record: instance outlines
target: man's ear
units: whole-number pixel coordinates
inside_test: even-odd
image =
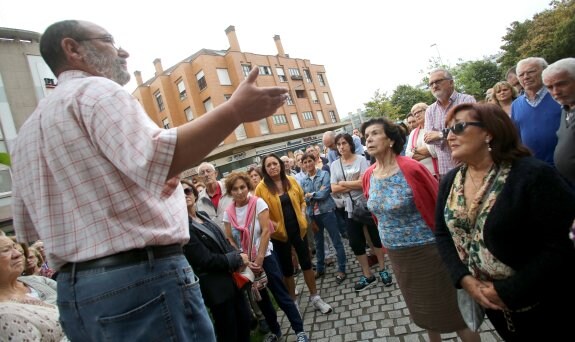
[[[79,51],[80,43],[75,40],[72,38],[67,37],[67,38],[62,39],[61,43],[61,47],[69,63],[72,63],[83,60],[83,56],[82,55]]]

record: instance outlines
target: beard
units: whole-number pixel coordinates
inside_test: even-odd
[[[94,68],[95,68],[98,73],[115,82],[123,86],[129,82],[130,78],[130,74],[122,67],[124,59],[116,56],[108,56],[104,55],[97,49],[88,44],[85,45],[87,52],[85,58],[87,63]]]

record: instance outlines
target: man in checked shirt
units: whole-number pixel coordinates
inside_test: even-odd
[[[453,76],[446,69],[435,69],[429,75],[429,86],[430,90],[437,101],[428,107],[425,113],[425,123],[424,127],[427,132],[424,137],[425,143],[434,145],[436,148],[440,178],[455,166],[456,162],[451,159],[451,152],[446,142],[443,130],[445,127],[445,120],[447,112],[452,108],[461,103],[475,103],[476,101],[472,96],[456,92],[454,86]]]
[[[49,263],[58,271],[58,305],[64,330],[72,341],[160,341],[215,341],[213,328],[202,299],[197,278],[183,254],[181,246],[189,239],[184,193],[178,179],[179,173],[197,164],[242,122],[256,121],[274,113],[285,102],[287,89],[276,87],[259,88],[255,84],[259,68],[254,68],[246,80],[239,85],[230,100],[214,109],[210,114],[176,128],[162,129],[151,121],[138,101],[122,88],[129,80],[126,60],[130,54],[116,44],[111,34],[96,24],[84,21],[69,20],[56,23],[47,28],[40,41],[41,55],[58,79],[58,86],[47,98],[43,99],[21,129],[12,149],[14,227],[19,241],[44,240]]]

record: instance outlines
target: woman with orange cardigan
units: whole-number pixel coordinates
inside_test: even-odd
[[[285,175],[285,165],[278,156],[273,153],[263,158],[262,165],[263,179],[256,188],[255,195],[261,198],[268,204],[270,219],[275,227],[275,231],[270,237],[273,244],[273,252],[277,257],[290,295],[295,302],[295,290],[294,271],[291,256],[292,245],[297,254],[306,284],[310,292],[310,302],[316,310],[326,314],[332,311],[332,307],[322,300],[317,291],[315,275],[312,269],[311,258],[308,247],[308,243],[306,234],[308,225],[305,210],[304,191],[294,177]]]

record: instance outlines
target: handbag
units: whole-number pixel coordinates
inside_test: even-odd
[[[255,281],[255,275],[252,270],[248,267],[244,267],[246,268],[242,271],[236,271],[232,273],[233,280],[236,285],[238,289],[243,290],[245,289]]]
[[[353,209],[352,210],[352,219],[365,225],[377,226],[374,219],[372,214],[367,207],[367,201],[362,200],[358,201],[359,203],[354,202],[352,196],[348,191],[347,195],[348,194],[351,200]],[[345,172],[342,164],[341,159],[339,159],[342,172],[345,181],[346,181]]]
[[[463,319],[471,331],[477,332],[479,329],[485,318],[485,312],[483,307],[473,299],[469,293],[464,289],[457,289],[457,300],[459,309]]]
[[[376,224],[372,214],[367,207],[367,202],[365,201],[360,201],[360,203],[354,203],[352,199],[353,210],[352,213],[352,219],[353,219],[366,225],[376,226]]]

